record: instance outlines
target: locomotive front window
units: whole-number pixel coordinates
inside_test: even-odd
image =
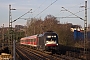
[[[52,41],[50,40],[55,41],[56,40],[56,36],[47,36],[46,39],[48,41]]]
[[[47,36],[47,38],[51,38],[51,36]]]

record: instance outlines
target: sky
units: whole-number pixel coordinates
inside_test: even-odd
[[[35,17],[36,18],[40,18],[44,19],[47,15],[52,15],[56,17],[57,17],[57,18],[60,22],[60,23],[64,24],[65,23],[72,23],[74,25],[81,25],[83,28],[84,24],[84,21],[76,17],[80,17],[84,19],[85,19],[85,9],[84,7],[82,8],[79,6],[85,6],[85,0],[0,0],[0,27],[4,24],[5,27],[8,27],[9,25],[9,5],[11,5],[11,9],[17,9],[14,11],[15,10],[11,10],[12,18],[12,20],[14,20],[21,16],[23,17],[20,18],[31,18]],[[23,19],[19,19],[15,22],[13,22],[13,26],[18,25],[24,25],[25,27],[27,20]],[[90,14],[90,0],[87,0],[88,4],[87,2],[87,13],[88,11],[87,16],[87,23],[90,24],[90,16],[89,18]],[[24,14],[30,10],[31,8],[32,10],[31,9],[30,13]],[[68,10],[66,12],[65,8],[66,9]],[[67,18],[62,18],[62,17],[66,17]],[[65,9],[61,8],[64,7]],[[25,14],[24,16],[21,15]],[[71,17],[73,17],[75,17],[77,18],[74,18]],[[74,13],[72,14],[70,12]],[[75,14],[75,15],[72,15],[74,14]],[[75,16],[76,14],[77,16],[76,16]],[[72,18],[68,18],[70,17]]]

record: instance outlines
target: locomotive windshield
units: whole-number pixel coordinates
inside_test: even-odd
[[[46,37],[47,42],[48,41],[52,41],[50,40],[54,41],[58,39],[57,38],[56,35],[51,35],[50,37],[50,35]]]
[[[45,33],[44,34],[44,39],[47,41],[51,41],[58,42],[58,35],[56,33],[52,32],[47,32]]]

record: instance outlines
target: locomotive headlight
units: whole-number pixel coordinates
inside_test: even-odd
[[[49,41],[46,41],[47,44]]]
[[[46,47],[46,44],[45,45]]]
[[[51,37],[55,37],[57,36],[53,36]]]
[[[58,44],[57,43],[57,45],[58,45]]]

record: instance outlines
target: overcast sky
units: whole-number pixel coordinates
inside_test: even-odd
[[[4,24],[6,27],[10,25],[8,25],[9,21],[9,5],[11,5],[11,8],[15,8],[16,9],[15,11],[11,11],[12,15],[12,20],[16,19],[22,15],[24,14],[31,9],[33,10],[31,12],[33,13],[29,13],[22,17],[23,18],[31,18],[33,17],[40,18],[44,19],[45,17],[45,16],[49,15],[49,14],[54,16],[57,17],[77,17],[73,15],[70,13],[70,12],[74,13],[76,15],[84,19],[85,17],[84,18],[85,14],[85,8],[80,8],[80,6],[84,6],[85,4],[85,0],[0,0],[0,26],[2,26]],[[83,21],[78,18],[65,18],[61,19],[63,18],[59,18],[57,19],[61,22],[59,23],[68,23],[66,22],[78,25],[81,25],[83,28],[84,24],[84,21]],[[17,24],[20,25],[26,25],[26,21],[24,19],[21,19],[17,20],[17,21],[13,23],[13,26]],[[90,24],[90,16],[89,18],[90,14],[90,0],[87,0],[88,4],[87,3],[88,7],[88,12],[87,16],[88,14],[88,18],[87,21],[88,19],[88,24]],[[67,12],[62,8],[60,7],[63,7],[68,10]],[[68,11],[69,11],[71,11],[69,12]]]

